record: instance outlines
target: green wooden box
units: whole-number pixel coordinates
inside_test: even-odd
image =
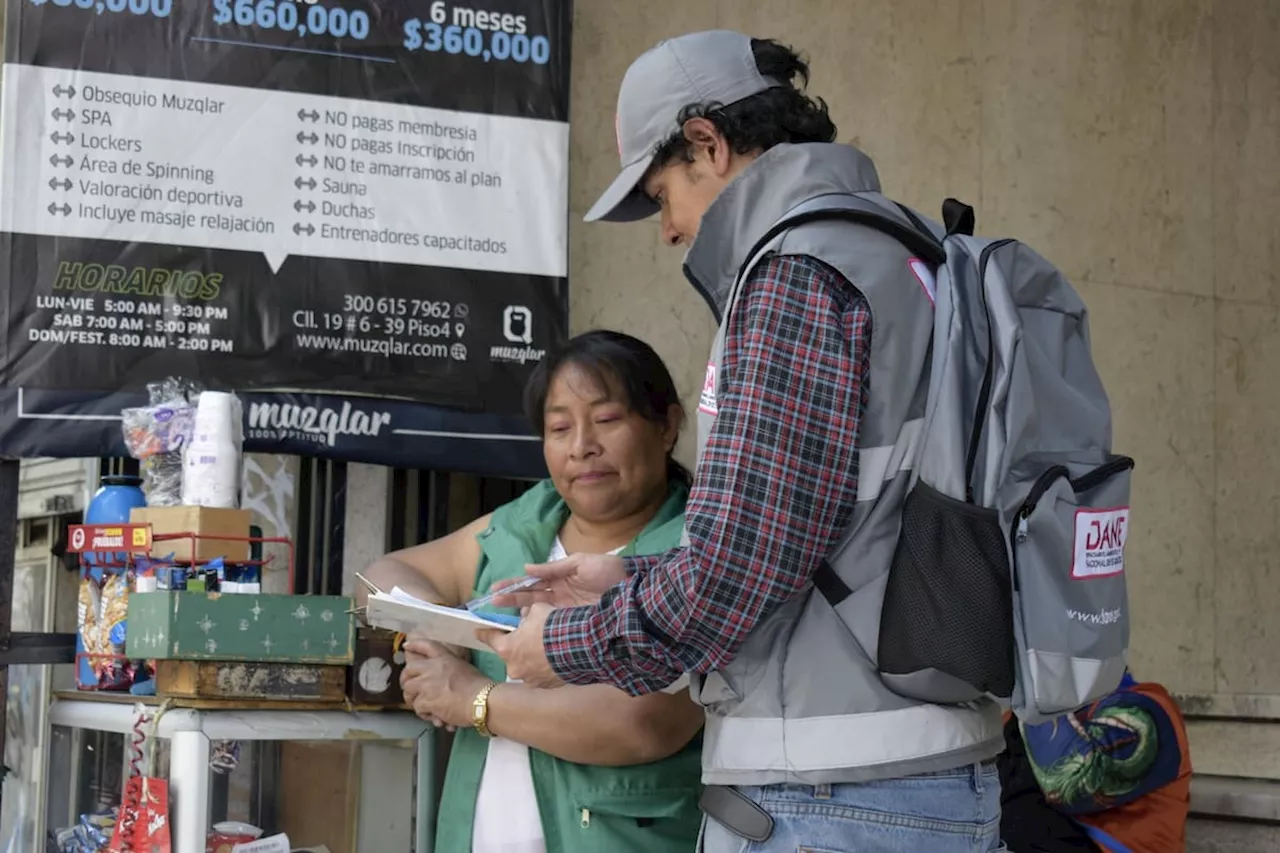
[[[354,657],[353,601],[350,597],[216,593],[193,591],[155,591],[129,595],[126,652],[130,658],[280,662],[350,665]]]

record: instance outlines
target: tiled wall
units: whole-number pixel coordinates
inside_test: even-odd
[[[1091,307],[1096,353],[1115,407],[1117,448],[1137,457],[1130,566],[1136,671],[1186,693],[1280,693],[1280,436],[1280,24],[1280,4],[1270,0],[883,0],[577,0],[574,44],[571,273],[574,330],[608,325],[638,334],[660,348],[690,401],[698,390],[713,328],[705,308],[680,275],[681,252],[661,246],[655,225],[581,224],[580,217],[617,168],[612,115],[618,82],[629,61],[660,38],[716,25],[779,38],[807,51],[813,65],[812,91],[828,100],[844,141],[855,141],[877,160],[886,191],[932,214],[947,194],[975,203],[980,231],[1021,236],[1068,271]]]

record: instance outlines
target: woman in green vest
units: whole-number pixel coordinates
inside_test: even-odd
[[[436,853],[684,853],[695,849],[699,825],[700,731],[704,714],[685,692],[632,697],[606,684],[538,691],[507,679],[502,660],[490,653],[472,653],[426,644],[428,654],[411,656],[402,679],[407,700],[422,718],[457,729],[439,811]],[[526,388],[526,410],[542,441],[550,477],[510,503],[441,539],[387,555],[368,569],[370,579],[386,590],[395,586],[425,599],[455,607],[488,590],[494,582],[524,575],[524,566],[575,553],[656,554],[679,545],[689,475],[671,456],[684,417],[672,377],[658,355],[643,341],[617,332],[596,331],[577,336],[541,362]]]

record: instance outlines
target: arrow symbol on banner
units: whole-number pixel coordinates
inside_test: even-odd
[[[51,203],[47,208],[50,214],[53,215],[60,213],[65,216],[69,216],[72,212],[72,208],[69,204],[65,204],[60,207],[56,203]]]
[[[305,210],[309,213],[313,213],[316,208],[314,202],[304,202],[298,199],[294,204],[295,210],[298,212]]]
[[[52,113],[52,117],[56,120],[62,119],[69,122],[73,120],[75,115],[71,108],[64,111],[60,109],[55,109]]]
[[[64,158],[55,154],[50,157],[50,162],[54,167],[61,165],[69,167],[75,163],[73,159],[69,154]]]
[[[309,224],[304,226],[296,222],[293,228],[295,234],[300,235],[305,234],[309,236],[313,235],[315,231],[314,227]]]
[[[309,165],[313,167],[319,163],[318,158],[314,155],[305,158],[301,153],[295,158],[297,163],[300,167],[304,165]]]
[[[60,180],[56,178],[51,178],[49,182],[50,188],[56,190],[60,188],[66,190],[70,190],[74,187],[70,179]]]
[[[75,139],[74,135],[70,133],[62,134],[55,131],[50,137],[50,138],[55,144],[64,143],[69,145],[73,143]]]
[[[309,120],[315,122],[319,120],[320,114],[314,110],[309,112],[303,109],[300,109],[297,114],[299,119],[305,121]]]
[[[317,182],[312,178],[304,180],[302,177],[298,177],[295,181],[295,186],[299,189],[306,187],[313,190],[317,187]]]
[[[75,97],[76,91],[73,86],[63,87],[59,84],[53,87],[52,91],[55,97],[61,97],[65,94],[69,99]]]
[[[306,134],[300,131],[297,135],[297,139],[299,143],[315,144],[320,140],[316,133]]]

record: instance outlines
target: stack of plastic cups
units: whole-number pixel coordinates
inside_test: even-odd
[[[183,505],[222,508],[237,508],[241,483],[241,406],[235,394],[205,391],[200,394],[195,415],[192,439],[184,450],[184,468],[182,488]]]

